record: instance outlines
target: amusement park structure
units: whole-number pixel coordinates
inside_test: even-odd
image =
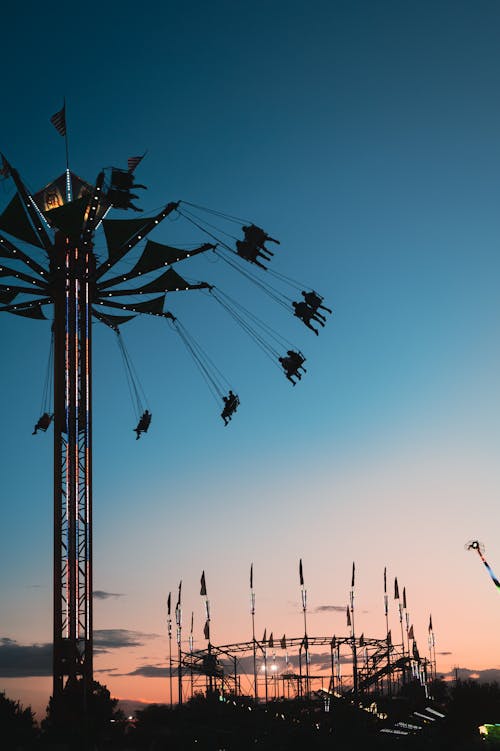
[[[95,321],[109,327],[118,338],[136,401],[137,417],[136,438],[148,431],[152,414],[143,408],[131,361],[121,339],[121,327],[139,314],[165,319],[178,333],[220,406],[225,426],[231,420],[239,404],[239,396],[228,389],[218,370],[174,314],[164,309],[166,295],[182,291],[202,291],[211,295],[269,357],[294,386],[305,372],[303,354],[237,301],[208,282],[189,283],[172,266],[203,253],[214,253],[317,334],[326,321],[322,297],[313,290],[270,269],[267,265],[273,256],[266,243],[279,243],[254,223],[178,200],[169,202],[153,214],[122,218],[125,211],[143,212],[134,202],[138,197],[134,171],[143,157],[131,157],[126,168],[104,167],[91,184],[69,170],[65,107],[50,119],[60,135],[66,138],[66,171],[35,194],[30,192],[17,169],[2,155],[0,176],[12,190],[12,197],[0,216],[0,310],[27,318],[52,321],[51,371],[53,380],[53,405],[45,407],[32,433],[44,432],[53,424],[54,436],[53,696],[56,701],[66,686],[80,682],[87,688],[93,680],[92,537],[92,328]],[[205,242],[179,249],[148,237],[172,213],[202,231]],[[95,250],[96,231],[105,233],[106,253],[102,259]],[[295,299],[274,286],[281,283],[296,290]],[[121,210],[121,218],[108,218],[109,211]],[[193,673],[201,657],[190,657]],[[128,259],[127,271],[118,271],[119,264]],[[219,231],[218,224],[225,223],[225,231]]]
[[[252,622],[252,640],[222,645],[213,644],[211,640],[211,616],[204,570],[201,579],[200,594],[204,597],[206,617],[203,633],[208,645],[203,649],[194,649],[192,612],[188,650],[182,649],[182,622],[181,583],[179,587],[175,616],[178,657],[172,660],[172,636],[171,593],[167,602],[167,619],[169,643],[169,663],[170,701],[172,705],[172,682],[174,670],[177,675],[178,704],[198,694],[241,697],[248,696],[256,703],[287,699],[340,698],[369,706],[374,696],[391,698],[413,683],[427,700],[431,697],[431,683],[437,677],[434,633],[431,615],[429,619],[428,637],[429,657],[420,654],[407,605],[406,588],[399,592],[398,579],[394,580],[394,600],[400,625],[401,640],[393,638],[389,620],[390,598],[387,589],[387,574],[385,568],[383,602],[386,621],[386,634],[376,639],[355,632],[355,566],[353,562],[349,602],[346,608],[347,636],[312,636],[307,631],[307,597],[302,560],[299,561],[299,575],[304,631],[301,636],[274,638],[273,631],[264,630],[262,639],[255,638],[255,616],[256,600],[252,563],[250,569],[250,610]]]

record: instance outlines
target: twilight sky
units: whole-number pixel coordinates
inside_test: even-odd
[[[422,654],[426,652],[429,613],[435,628],[438,672],[500,670],[498,594],[476,555],[463,549],[468,539],[481,539],[492,567],[499,573],[500,305],[498,292],[500,229],[500,5],[493,1],[283,0],[106,3],[92,16],[87,5],[45,8],[31,1],[3,11],[1,149],[34,192],[64,171],[64,142],[48,120],[66,97],[71,169],[90,183],[105,165],[126,166],[127,157],[147,152],[136,178],[149,187],[139,198],[146,212],[179,198],[257,223],[280,241],[270,269],[322,294],[334,312],[318,337],[248,280],[211,255],[188,260],[176,268],[190,280],[207,280],[243,303],[306,355],[307,373],[295,388],[213,299],[200,291],[167,295],[167,306],[203,347],[240,396],[241,408],[225,429],[217,405],[178,336],[164,322],[144,316],[122,327],[123,336],[154,417],[148,435],[135,441],[135,419],[119,351],[110,329],[94,325],[94,529],[96,677],[120,698],[167,701],[168,681],[153,675],[167,663],[166,598],[182,578],[185,637],[194,610],[196,647],[204,646],[200,573],[205,570],[212,611],[212,641],[222,645],[251,638],[248,577],[252,560],[257,601],[256,630],[299,637],[303,631],[297,563],[302,557],[309,604],[309,632],[318,636],[344,634],[352,561],[356,562],[357,629],[373,637],[384,637],[383,569],[407,591],[408,607]],[[30,435],[40,412],[49,347],[50,323],[0,315],[1,367],[0,690],[42,709],[48,699],[47,646],[52,637],[52,433]],[[165,221],[151,239],[180,246],[208,239],[185,220]],[[297,295],[277,279],[251,268],[252,276]],[[0,181],[0,207],[7,204],[12,188]],[[393,630],[400,627],[391,597]]]

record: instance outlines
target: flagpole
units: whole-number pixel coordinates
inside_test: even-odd
[[[177,645],[178,643],[178,702],[179,706],[182,706],[182,651],[181,647],[182,641],[181,637],[182,635],[182,620],[181,595],[182,579],[179,584],[178,595],[178,599],[176,607]]]
[[[310,690],[309,683],[309,652],[308,647],[307,624],[307,591],[305,588],[303,574],[302,559],[300,559],[299,566],[299,575],[301,590],[302,605],[304,621],[304,643],[306,667],[306,697],[309,697]]]
[[[210,617],[210,606],[207,593],[206,583],[204,569],[201,576],[200,596],[201,595],[205,597],[206,619],[204,630],[204,635],[208,642],[207,651],[209,656],[208,660],[209,670],[208,680],[209,692],[211,695],[213,691],[213,674],[212,676],[213,669],[211,657],[210,625],[211,618]]]
[[[435,644],[435,640],[433,631],[432,620],[432,616],[431,614],[429,619],[428,636],[428,641],[430,658],[431,672],[431,681],[433,677],[433,667],[434,669],[434,680],[436,673],[436,667]],[[434,651],[434,663],[433,660],[433,649]]]
[[[167,603],[167,621],[168,629],[169,651],[169,678],[170,700],[170,707],[172,710],[173,704],[173,697],[172,674],[172,652],[171,648],[172,636],[172,630],[171,607],[171,593],[169,593]]]
[[[255,703],[258,703],[257,669],[256,666],[256,650],[255,627],[255,594],[253,588],[253,562],[250,569],[250,584],[252,627],[253,658],[254,686],[254,697]]]
[[[409,636],[410,618],[407,607],[406,592],[405,587],[403,590],[403,606],[405,613],[405,625],[407,644],[407,648],[408,656],[410,659],[410,640]]]
[[[357,698],[358,690],[357,660],[357,653],[355,633],[354,608],[354,596],[355,574],[355,564],[353,561],[352,571],[352,575],[350,595],[351,623],[352,653],[353,651],[353,687],[354,697]]]
[[[265,685],[265,703],[267,707],[268,701],[268,687],[267,664],[267,648],[265,638],[263,640],[264,663]]]
[[[66,194],[67,202],[70,202],[72,200],[71,177],[69,165],[69,154],[68,133],[66,113],[66,107],[65,96],[63,100],[64,124],[65,151],[66,159]]]
[[[388,637],[389,635],[389,628],[388,605],[387,582],[386,567],[384,567],[384,606],[386,625],[387,660],[388,670],[387,676],[388,684],[388,694],[390,698],[392,695],[392,688],[391,667],[389,641]]]
[[[194,613],[192,610],[191,625],[191,630],[189,638],[190,660],[191,693],[191,698],[193,698],[194,692],[194,685],[193,662],[193,649],[194,641],[193,637],[194,619]]]
[[[332,639],[330,644],[331,658],[331,681],[332,693],[335,693],[335,678],[334,674],[335,670],[335,661],[334,652],[336,645],[336,639],[335,634]]]
[[[398,603],[399,615],[401,634],[402,640],[402,644],[403,658],[405,655],[404,631],[403,622],[403,613],[405,597],[405,588],[403,588],[403,604],[400,600]]]

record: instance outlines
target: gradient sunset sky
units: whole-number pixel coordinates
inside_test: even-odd
[[[356,630],[384,638],[383,570],[405,590],[421,654],[427,654],[427,625],[432,612],[439,672],[500,676],[500,599],[477,555],[464,549],[467,540],[480,539],[492,568],[500,574],[500,251],[500,6],[496,1],[293,0],[121,3],[45,6],[29,1],[2,11],[2,108],[0,148],[34,192],[64,172],[64,141],[49,122],[66,97],[71,169],[90,183],[108,165],[126,167],[128,157],[148,152],[135,174],[147,187],[139,203],[148,212],[179,198],[253,221],[281,241],[270,268],[324,295],[333,312],[318,337],[246,279],[209,254],[177,266],[188,279],[209,281],[245,304],[307,356],[307,373],[295,388],[208,295],[197,291],[167,295],[167,306],[201,344],[240,395],[241,407],[228,427],[180,339],[163,321],[140,317],[123,327],[123,336],[154,417],[148,435],[135,441],[135,418],[114,333],[97,322],[94,327],[94,569],[97,678],[119,698],[168,701],[168,681],[154,672],[167,666],[166,597],[183,581],[184,638],[194,611],[195,646],[203,648],[204,603],[198,592],[203,569],[212,608],[212,641],[219,645],[250,639],[249,568],[254,563],[257,633],[302,635],[298,561],[303,558],[311,635],[347,635],[345,614],[353,560],[356,564]],[[49,650],[52,633],[52,432],[31,436],[40,411],[50,338],[50,323],[1,314],[1,365],[0,690],[42,711],[51,690]],[[164,222],[151,239],[180,245],[208,239],[180,218]],[[0,207],[6,206],[13,188],[0,181]],[[396,606],[391,596],[392,631],[399,629]]]

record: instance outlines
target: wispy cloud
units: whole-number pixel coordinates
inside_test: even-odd
[[[340,612],[345,613],[346,609],[346,604],[342,605],[320,605],[315,608],[313,612],[315,613],[328,612]]]
[[[157,638],[159,634],[149,633],[145,633],[124,629],[102,629],[94,631],[94,646],[101,652],[111,649],[126,648],[143,646],[146,641],[153,638]]]
[[[0,677],[6,678],[50,676],[52,672],[52,643],[23,645],[8,637],[0,637]],[[94,652],[99,653],[105,653],[112,649],[129,648],[142,646],[147,640],[157,638],[158,634],[145,633],[121,629],[104,629],[94,631]]]
[[[113,598],[123,597],[125,595],[122,593],[116,593],[108,592],[101,590],[94,590],[93,595],[94,598],[104,600],[104,599]]]
[[[5,637],[0,639],[0,677],[7,678],[51,676],[52,671],[52,644],[19,645],[15,640]]]
[[[139,676],[149,678],[159,678],[157,677],[166,678],[169,674],[169,670],[165,665],[165,667],[154,665],[143,665],[130,672],[126,673],[117,673],[114,675],[121,676]]]

